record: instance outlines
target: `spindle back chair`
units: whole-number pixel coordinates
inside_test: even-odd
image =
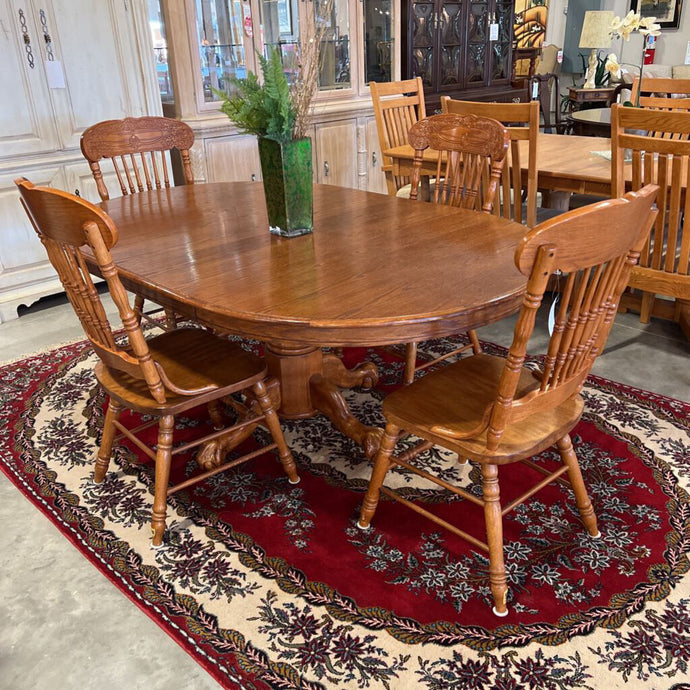
[[[382,493],[400,502],[464,539],[488,555],[490,588],[494,599],[494,614],[507,616],[507,582],[503,552],[502,517],[552,481],[565,482],[561,476],[567,472],[582,521],[593,539],[600,534],[569,434],[579,420],[584,406],[581,390],[595,359],[602,351],[631,269],[646,241],[656,213],[653,205],[658,188],[651,184],[620,199],[609,200],[571,211],[529,230],[515,252],[515,265],[528,279],[522,307],[515,326],[513,340],[506,358],[480,353],[432,371],[386,397],[382,405],[386,427],[357,525],[367,530]],[[396,464],[483,508],[487,536],[486,543],[383,485],[387,473]],[[481,465],[482,495],[458,487],[412,465],[413,458],[437,444]],[[539,371],[525,366],[527,347],[549,279],[556,274],[562,283],[554,328]],[[518,461],[546,477],[502,507],[498,479],[499,466]],[[563,464],[555,469],[529,459],[555,444]],[[422,439],[411,448],[406,440],[404,453],[393,455],[397,441],[410,434]]]
[[[117,178],[122,196],[147,190],[167,188],[172,184],[167,155],[174,149],[178,150],[181,158],[185,184],[194,184],[189,151],[194,142],[194,133],[188,125],[180,121],[165,117],[147,116],[143,117],[103,121],[91,126],[83,132],[80,142],[82,153],[89,163],[101,200],[108,200],[110,195],[104,180],[100,162],[104,159],[109,160]],[[136,294],[135,309],[138,316],[149,320],[160,308],[144,313],[144,297]],[[175,328],[178,320],[172,311],[165,309],[166,329]]]
[[[415,149],[410,198],[414,201],[418,195],[424,151],[429,147],[440,151],[432,202],[491,213],[496,198],[510,139],[509,133],[501,123],[494,119],[472,115],[440,114],[424,119],[412,126],[409,135],[409,143]],[[415,341],[406,345],[404,383],[412,383],[416,371],[423,370],[471,349],[475,354],[481,351],[479,340],[475,331],[468,331],[469,342],[441,355],[418,363],[418,345]]]
[[[409,131],[413,124],[426,117],[426,111],[423,86],[421,76],[408,80],[384,83],[370,82],[371,93],[380,147],[381,151],[407,144]],[[395,176],[392,171],[392,159],[382,153],[382,169],[386,177],[388,194],[393,196],[411,181],[405,176]]]
[[[678,321],[682,302],[690,301],[690,172],[690,140],[686,137],[690,130],[690,111],[661,111],[615,105],[612,109],[612,194],[619,195],[626,189],[636,190],[652,182],[660,187],[657,203],[659,211],[653,230],[640,258],[639,265],[632,269],[629,286],[643,292],[639,305],[641,322],[647,323],[656,309],[664,310],[669,300],[656,300],[657,294],[676,299],[671,316]],[[625,157],[631,152],[632,180],[627,182]],[[656,136],[639,134],[644,131],[655,132]],[[626,300],[626,306],[636,306],[630,301]]]
[[[23,177],[16,180],[22,203],[39,237],[93,348],[100,360],[95,369],[96,378],[109,399],[100,448],[96,459],[94,482],[101,483],[107,471],[116,432],[120,432],[155,462],[155,483],[152,513],[153,546],[161,546],[165,529],[167,496],[269,450],[277,449],[286,474],[293,483],[299,481],[292,456],[285,442],[268,389],[266,364],[262,359],[225,339],[199,328],[180,328],[146,339],[129,301],[110,251],[118,241],[117,227],[103,210],[83,199],[59,190],[35,186]],[[218,430],[173,449],[174,417],[200,405],[212,404],[212,421],[217,428],[224,420],[217,403],[222,399],[235,408],[239,422],[222,430]],[[90,254],[106,282],[121,319],[126,337],[124,344],[116,338],[89,272],[86,257]],[[197,459],[206,471],[169,487],[172,457],[201,446]],[[259,423],[269,429],[273,442],[260,450],[245,454],[225,464],[225,455],[251,434]],[[155,419],[130,431],[117,420],[124,408]],[[156,450],[145,445],[137,434],[158,423]],[[238,393],[246,395],[245,402],[228,397]]]

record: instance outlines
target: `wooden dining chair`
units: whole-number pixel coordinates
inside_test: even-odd
[[[424,151],[429,148],[439,151],[432,202],[488,213],[492,212],[502,174],[510,140],[509,133],[501,123],[494,119],[473,115],[439,114],[422,120],[411,127],[408,140],[415,152],[411,181],[411,200],[416,200],[420,183]],[[475,331],[469,331],[469,344],[454,349],[442,355],[417,364],[418,345],[415,341],[406,345],[404,384],[412,383],[416,372],[472,349],[475,354],[481,351],[479,340]]]
[[[413,124],[426,117],[426,111],[423,86],[421,76],[408,80],[384,83],[370,82],[372,100],[381,152],[408,143],[408,133]],[[405,176],[397,176],[393,174],[392,159],[382,153],[382,169],[385,175],[389,195],[395,196],[399,190],[410,183],[410,179]]]
[[[659,185],[660,191],[657,203],[659,213],[653,230],[640,258],[639,265],[633,268],[628,286],[643,292],[638,305],[632,296],[626,296],[625,305],[640,308],[640,322],[648,323],[653,312],[679,320],[681,304],[690,300],[690,177],[690,139],[679,140],[674,135],[690,132],[690,111],[660,111],[614,105],[612,109],[612,195],[618,195],[630,187],[634,190],[650,183]],[[632,183],[626,181],[625,151],[632,152]],[[668,300],[656,300],[657,294],[677,300],[668,314]],[[630,133],[642,131],[659,133],[667,136],[646,136]]]
[[[368,530],[381,493],[402,503],[469,542],[489,557],[489,577],[495,615],[506,616],[508,592],[503,551],[503,516],[554,480],[572,487],[579,513],[592,539],[600,535],[569,434],[582,416],[584,402],[580,393],[594,361],[601,352],[614,318],[619,298],[648,235],[656,213],[653,206],[658,187],[650,185],[621,199],[607,200],[551,219],[529,231],[516,250],[515,263],[529,280],[507,358],[481,353],[442,367],[393,392],[384,399],[385,431],[362,506],[358,526]],[[389,469],[400,466],[481,507],[486,525],[486,542],[382,485]],[[482,494],[457,487],[413,466],[414,458],[437,444],[481,466]],[[550,277],[558,273],[563,287],[553,331],[539,371],[525,366],[527,345],[535,326],[535,318]],[[535,486],[503,505],[499,484],[499,467],[518,461],[542,476]],[[555,445],[562,462],[557,468],[534,462],[531,458]],[[411,434],[420,440],[412,446],[406,437],[404,453],[393,454],[398,441]],[[460,513],[463,503],[452,503]],[[567,472],[569,483],[561,476]]]
[[[506,127],[510,136],[510,145],[506,162],[503,168],[498,202],[494,204],[493,212],[531,227],[537,223],[537,181],[538,177],[537,156],[537,147],[540,119],[538,101],[526,103],[488,103],[456,100],[446,96],[441,96],[442,113],[462,115],[474,115],[491,118],[500,122]],[[521,159],[519,141],[528,141],[527,160]],[[527,168],[526,184],[523,184],[522,168]]]
[[[274,384],[267,380],[267,367],[262,359],[227,340],[202,329],[180,328],[146,339],[131,307],[110,250],[117,244],[118,232],[109,215],[90,202],[59,190],[35,186],[23,177],[16,180],[24,207],[43,244],[93,348],[100,359],[95,368],[95,375],[109,402],[95,465],[94,482],[104,481],[117,431],[131,441],[155,462],[155,482],[152,512],[153,547],[162,545],[166,522],[167,497],[180,490],[276,448],[285,472],[293,485],[299,481],[293,457],[284,439],[272,399],[276,394]],[[175,417],[198,406],[222,400],[234,408],[238,421],[232,426],[175,447],[173,437]],[[127,341],[122,344],[114,334],[88,270],[84,253],[92,254],[120,315]],[[203,445],[196,459],[211,468],[173,486],[169,485],[172,458]],[[225,462],[225,456],[254,431],[258,424],[267,427],[272,437],[272,443]],[[154,419],[130,431],[118,420],[123,408]],[[158,428],[156,444],[152,450],[138,438],[138,433],[156,424]],[[229,397],[244,392],[244,400]],[[216,425],[223,415],[218,414],[213,421]]]
[[[651,97],[666,98],[680,97],[685,98],[690,97],[690,79],[661,78],[653,77],[643,77],[640,83],[640,76],[636,76],[633,81],[631,93],[631,102],[635,104],[638,90],[640,94],[640,106],[645,106],[642,99]]]
[[[82,153],[89,163],[101,200],[108,200],[110,196],[101,168],[101,161],[106,158],[115,173],[122,196],[148,190],[171,187],[171,175],[168,162],[168,153],[174,150],[179,151],[185,183],[193,185],[194,181],[190,159],[190,150],[194,142],[194,133],[188,125],[178,120],[164,117],[147,116],[143,117],[103,121],[88,128],[83,132],[80,142]],[[149,320],[159,309],[144,313],[144,296],[135,295],[135,311],[139,316]],[[164,310],[167,329],[175,328],[177,320],[172,310]]]

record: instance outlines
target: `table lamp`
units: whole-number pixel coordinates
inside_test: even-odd
[[[611,42],[611,24],[614,17],[614,11],[586,11],[585,15],[579,43],[579,48],[591,49],[585,81],[583,88],[588,89],[595,88],[595,75],[597,64],[597,49],[609,47]]]

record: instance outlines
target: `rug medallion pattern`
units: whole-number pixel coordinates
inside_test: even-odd
[[[164,549],[148,548],[153,469],[130,446],[118,445],[106,481],[98,487],[91,480],[93,460],[99,442],[104,400],[92,375],[94,357],[82,343],[0,368],[0,463],[10,478],[117,586],[132,598],[227,688],[422,688],[430,690],[508,688],[680,688],[690,681],[690,599],[688,549],[690,542],[690,405],[593,377],[585,389],[586,412],[572,436],[604,539],[591,540],[581,524],[569,489],[554,484],[506,516],[504,540],[510,590],[510,617],[500,620],[491,614],[487,557],[398,505],[382,500],[371,530],[360,532],[354,523],[371,468],[360,449],[319,417],[283,424],[303,481],[289,485],[272,453],[172,497]],[[350,365],[369,357],[380,367],[381,381],[374,391],[349,391],[346,398],[357,416],[368,424],[381,425],[380,401],[402,376],[402,359],[395,350],[345,350]],[[483,525],[479,509],[402,470],[389,478],[399,491],[448,519],[465,519],[464,527],[480,536]],[[449,481],[478,492],[478,470],[435,448],[424,459],[425,466]],[[502,496],[517,495],[532,471],[515,464],[501,469]],[[207,423],[204,410],[182,419],[178,441]],[[193,456],[176,469],[182,475],[196,471]],[[537,461],[549,465],[556,456],[545,451]]]

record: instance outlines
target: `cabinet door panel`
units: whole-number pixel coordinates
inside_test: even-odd
[[[19,304],[29,305],[43,295],[59,292],[61,288],[55,272],[49,262],[44,248],[34,230],[19,200],[19,194],[13,180],[20,175],[15,172],[0,175],[0,226],[3,230],[2,239],[0,243],[0,322],[16,317],[16,309]],[[64,188],[65,180],[60,167],[52,166],[41,169],[33,169],[25,174],[34,184]]]
[[[0,112],[0,159],[22,154],[33,154],[52,151],[57,148],[57,136],[53,123],[49,97],[40,49],[39,34],[29,4],[0,0],[0,20],[2,27],[0,34],[0,91],[4,96]],[[24,36],[31,42],[25,45]]]
[[[341,122],[320,124],[315,126],[316,164],[316,178],[317,182],[352,188],[357,188],[357,140],[356,119]]]
[[[95,3],[90,0],[53,0],[52,7],[46,10],[49,31],[53,37],[53,49],[56,60],[61,60],[64,71],[66,88],[51,90],[59,125],[59,134],[64,148],[78,148],[81,132],[87,127],[99,121],[146,114],[145,100],[141,85],[143,80],[141,64],[132,63],[132,56],[138,55],[141,48],[134,44],[135,30],[128,3],[110,0]]]
[[[208,173],[208,182],[231,181],[244,181],[261,180],[261,170],[256,137],[252,136],[230,136],[226,137],[216,137],[205,141],[206,160]]]
[[[384,194],[387,194],[387,186],[384,174],[382,170],[382,160],[375,118],[371,117],[367,119],[366,128],[366,147],[368,159],[367,174],[367,190]]]

